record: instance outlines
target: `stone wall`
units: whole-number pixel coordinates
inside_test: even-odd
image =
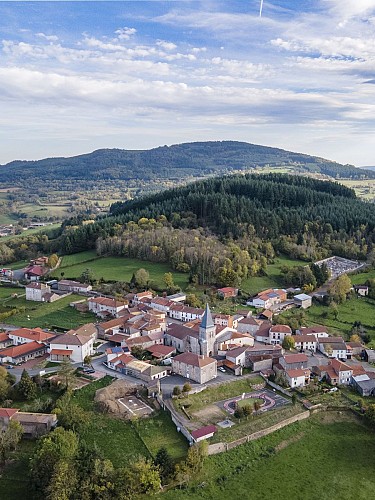
[[[284,427],[305,419],[309,417],[311,412],[306,411],[302,413],[289,418],[282,421],[266,429],[258,431],[232,442],[228,443],[220,443],[209,445],[208,450],[208,454],[211,455],[227,451],[247,442],[255,440],[272,433]]]

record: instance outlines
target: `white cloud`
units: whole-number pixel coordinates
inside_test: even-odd
[[[57,41],[60,39],[55,35],[47,35],[41,32],[36,34],[37,37],[42,38],[49,41]]]
[[[128,40],[130,39],[132,35],[134,35],[137,31],[135,28],[131,28],[125,27],[115,31],[116,34],[118,39],[121,40]]]
[[[171,51],[176,49],[177,47],[177,45],[171,42],[169,42],[162,40],[158,40],[155,44],[161,47],[165,50]]]

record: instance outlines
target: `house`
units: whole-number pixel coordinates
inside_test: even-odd
[[[23,431],[23,437],[35,438],[50,432],[57,424],[57,414],[50,414],[26,412],[22,412],[14,408],[0,408],[0,431],[6,429],[11,421],[16,421],[21,424]]]
[[[274,325],[270,327],[269,332],[269,336],[268,343],[273,344],[282,344],[283,340],[284,340],[285,336],[290,336],[292,335],[292,331],[289,325]]]
[[[214,314],[212,315],[214,322],[214,324],[220,326],[232,328],[237,328],[237,323],[238,325],[237,319],[233,318],[234,317],[228,314]]]
[[[30,265],[25,269],[24,273],[24,277],[26,280],[35,281],[39,281],[41,277],[42,277],[48,273],[49,269],[45,267],[38,265]]]
[[[269,343],[269,331],[272,326],[271,322],[265,321],[263,322],[262,322],[259,328],[255,334],[255,340],[266,344]]]
[[[155,358],[161,360],[171,357],[172,355],[176,353],[176,349],[172,347],[163,345],[154,345],[149,347],[148,346],[147,351]]]
[[[225,287],[217,290],[217,293],[220,298],[225,299],[233,297],[236,297],[238,294],[238,288],[230,287]]]
[[[299,369],[293,369],[285,370],[285,376],[289,386],[292,388],[299,387],[304,387],[309,384],[310,374],[310,370],[308,369],[303,369],[297,368]]]
[[[301,353],[297,353],[299,354],[290,354],[282,356],[279,361],[280,365],[282,366],[284,370],[299,369],[306,369],[307,367],[308,359],[306,355]]]
[[[329,337],[329,335],[326,327],[324,326],[316,326],[312,327],[301,327],[300,329],[296,330],[296,334],[299,335],[315,335],[316,338]]]
[[[269,370],[271,370],[273,365],[273,358],[271,354],[259,355],[251,355],[251,354],[246,357],[246,366],[248,366],[254,372],[261,372]]]
[[[323,337],[318,339],[318,349],[321,353],[330,358],[334,358],[339,359],[346,360],[348,351],[345,342],[342,337]]]
[[[169,312],[171,306],[175,304],[175,302],[167,298],[161,297],[155,296],[157,297],[152,298],[150,303],[150,307],[156,310],[161,311],[167,313]]]
[[[349,385],[351,382],[353,371],[351,367],[340,361],[335,358],[326,365],[321,365],[313,368],[314,373],[318,375],[320,379],[326,378],[327,382],[334,386],[339,385]]]
[[[152,299],[153,296],[151,291],[143,291],[145,292],[141,292],[134,294],[132,302],[134,303],[132,304],[138,304],[144,299]]]
[[[128,306],[128,302],[123,300],[118,300],[114,298],[102,297],[97,297],[88,299],[89,311],[90,311],[100,316],[105,317],[106,315],[110,315],[114,317],[118,317],[118,314]]]
[[[82,327],[75,332],[69,332],[65,334],[57,336],[57,337],[50,341],[50,361],[58,361],[69,360],[74,363],[83,363],[85,358],[94,354],[94,349],[93,345],[96,337],[96,329],[93,324],[85,325],[83,326],[87,327],[85,332]]]
[[[294,335],[293,338],[295,342],[295,350],[316,352],[318,343],[316,336],[313,334],[303,334],[299,335]]]
[[[204,310],[200,308],[195,308],[188,306],[182,304],[176,303],[170,307],[168,314],[171,318],[184,322],[189,322],[198,319],[202,319],[204,312]]]
[[[368,349],[364,349],[362,352],[363,359],[368,362],[371,363],[375,363],[375,350]]]
[[[43,343],[33,341],[22,345],[12,346],[7,348],[0,351],[0,360],[3,362],[7,362],[16,364],[25,362],[31,359],[41,356],[45,354],[47,350],[47,346]]]
[[[186,294],[181,292],[177,293],[171,295],[168,295],[166,298],[171,301],[176,302],[182,302],[186,301]]]
[[[9,346],[13,343],[11,339],[9,338],[8,333],[4,332],[0,332],[0,350]]]
[[[217,361],[209,356],[194,354],[190,352],[185,352],[174,357],[172,361],[172,368],[173,372],[187,378],[197,382],[203,384],[217,377]]]
[[[353,287],[356,293],[360,296],[368,296],[369,291],[369,287],[365,285],[354,285]]]
[[[237,326],[237,331],[240,333],[248,333],[252,335],[256,334],[256,333],[259,329],[262,322],[258,320],[258,321],[254,318],[251,316],[242,319],[238,321]]]
[[[39,328],[31,329],[25,328],[21,328],[7,332],[9,337],[12,341],[14,345],[19,345],[36,341],[39,342],[43,342],[47,343],[57,335],[54,333],[46,332]]]
[[[51,287],[44,283],[36,282],[35,281],[26,285],[25,289],[26,291],[26,300],[37,301],[42,302],[46,302],[46,295],[51,293]]]
[[[363,350],[363,347],[361,343],[359,342],[347,342],[346,344],[348,348],[350,348],[353,356],[360,356]]]
[[[355,377],[353,373],[351,384],[353,387],[361,396],[366,397],[375,396],[375,378],[371,377],[372,373],[364,373],[366,374],[356,376]]]
[[[124,353],[116,357],[109,360],[107,359],[108,367],[116,370],[123,374],[138,378],[146,382],[151,382],[166,377],[168,373],[166,367],[152,365],[144,361],[139,360],[130,354]]]
[[[302,309],[306,309],[312,306],[312,297],[306,294],[302,293],[302,294],[295,295],[293,299],[294,304],[298,307],[301,307]]]
[[[226,354],[226,359],[231,362],[235,364],[233,365],[238,365],[244,367],[245,365],[246,359],[246,355],[245,355],[248,348],[247,346],[241,346],[243,347],[239,347],[232,349],[228,350]]]
[[[92,290],[92,286],[89,284],[81,283],[77,281],[69,280],[60,280],[58,283],[58,290],[66,292],[79,293],[87,293]]]
[[[192,436],[195,443],[197,443],[205,439],[208,439],[212,437],[217,430],[217,428],[213,425],[207,425],[209,426],[202,427],[191,432],[191,436]]]
[[[270,355],[275,363],[279,360],[283,353],[283,348],[279,345],[256,345],[258,346],[249,347],[246,352],[246,360],[251,357],[256,356],[266,356]],[[245,366],[249,366],[247,360]]]
[[[247,305],[250,305],[259,308],[268,309],[274,305],[279,304],[287,300],[287,295],[286,290],[282,289],[268,289],[263,291],[253,298],[247,301]]]

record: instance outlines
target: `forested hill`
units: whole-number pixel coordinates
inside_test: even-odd
[[[112,215],[122,215],[126,221],[137,220],[141,218],[157,218],[163,215],[171,222],[179,217],[192,219],[191,225],[207,227],[215,233],[224,236],[240,237],[246,232],[249,225],[253,226],[257,235],[262,238],[276,238],[281,235],[297,235],[303,233],[306,224],[313,222],[330,225],[331,229],[351,233],[364,223],[371,232],[375,226],[375,214],[373,206],[356,199],[354,191],[337,183],[317,180],[306,177],[277,174],[258,175],[254,174],[248,174],[206,179],[183,187],[172,189],[123,203],[115,203],[111,208]]]
[[[26,182],[39,179],[46,181],[65,180],[70,179],[95,181],[140,179],[144,180],[159,179],[178,179],[228,173],[235,171],[252,169],[256,167],[285,165],[292,167],[297,172],[317,172],[336,178],[344,178],[375,177],[375,172],[356,168],[350,165],[343,165],[317,157],[243,142],[228,141],[216,142],[196,142],[170,146],[164,146],[149,150],[101,149],[88,154],[66,158],[49,158],[36,161],[14,161],[0,167],[0,182]]]

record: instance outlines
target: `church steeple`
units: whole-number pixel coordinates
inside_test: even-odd
[[[216,326],[213,320],[210,309],[208,304],[206,304],[205,313],[204,311],[199,329],[199,341],[201,350],[201,354],[210,356],[214,353],[215,341],[216,330]]]
[[[210,328],[214,326],[214,322],[211,313],[208,303],[207,302],[205,309],[205,311],[202,318],[201,324],[201,328],[205,329]]]

